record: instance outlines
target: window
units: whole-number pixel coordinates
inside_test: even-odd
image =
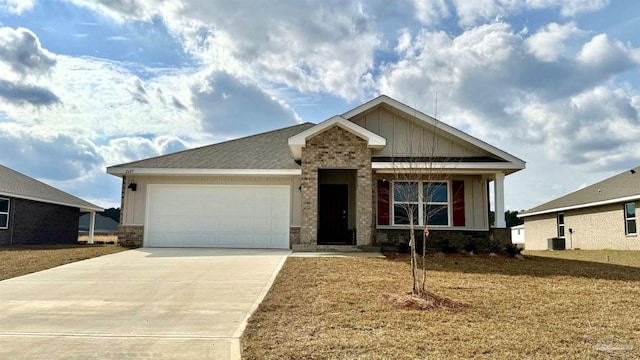
[[[557,216],[557,223],[558,237],[560,238],[564,238],[565,234],[564,214],[562,213],[558,213]]]
[[[8,227],[9,215],[9,199],[4,198],[0,198],[0,229],[7,229]]]
[[[625,211],[625,231],[627,235],[635,235],[636,233],[636,222],[635,203],[631,202],[632,203],[627,203],[624,205]]]
[[[394,225],[408,225],[412,219],[414,225],[432,225],[449,226],[449,190],[447,182],[393,182],[393,213]]]

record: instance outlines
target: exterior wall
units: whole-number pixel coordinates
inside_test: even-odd
[[[291,185],[291,197],[292,201],[291,222],[292,226],[300,226],[300,203],[299,176],[294,177],[290,176],[265,176],[261,177],[257,176],[136,176],[128,175],[123,181],[122,193],[121,222],[122,225],[144,225],[146,202],[147,185],[152,184],[240,184]],[[135,192],[127,188],[130,183],[137,183],[137,189]]]
[[[290,230],[289,236],[290,240],[290,244],[293,246],[294,245],[299,245],[301,244],[300,231],[300,227],[291,227]]]
[[[143,242],[144,226],[140,225],[120,225],[118,228],[118,244],[121,246],[134,248],[143,246]]]
[[[565,229],[566,248],[597,249],[640,250],[640,239],[635,235],[625,235],[624,203],[619,203],[602,206],[564,211]],[[527,230],[526,239],[526,246],[528,250],[542,250],[547,249],[547,238],[557,237],[557,226],[556,213],[525,217],[525,225]],[[569,233],[569,228],[573,229],[573,234]],[[636,202],[636,215],[638,211]]]
[[[72,244],[77,242],[78,236],[79,217],[80,213],[78,208],[64,206],[39,202],[30,200],[10,198],[9,226],[7,230],[0,230],[0,244],[4,245],[31,244]]]
[[[220,184],[251,185],[261,184],[266,185],[291,185],[291,203],[290,226],[300,226],[300,202],[301,197],[299,188],[300,176],[155,176],[127,175],[122,182],[122,202],[120,216],[120,226],[118,230],[118,243],[130,247],[137,247],[143,244],[145,213],[147,197],[147,185],[156,184],[189,184],[212,185]],[[127,187],[132,183],[138,184],[135,192]]]
[[[523,225],[519,225],[517,226],[511,227],[511,232],[512,242],[515,244],[525,244],[525,229]]]
[[[457,227],[439,228],[442,229],[471,230],[485,231],[489,230],[488,215],[488,199],[487,188],[485,180],[482,175],[445,175],[441,177],[434,177],[433,181],[442,180],[450,182],[454,180],[460,180],[464,181],[465,227]],[[385,178],[392,181],[399,178],[392,174],[376,174],[374,177],[374,186],[377,187],[377,180]],[[377,188],[374,193],[374,209],[377,209],[377,198],[375,194],[377,194]],[[450,223],[452,223],[451,214],[450,215]],[[422,180],[427,181],[428,177]],[[375,222],[377,223],[377,213]],[[402,180],[401,176],[399,179]]]
[[[372,184],[371,151],[367,146],[366,141],[347,131],[337,126],[335,126],[307,140],[306,146],[302,150],[302,220],[300,232],[300,248],[313,249],[317,247],[318,205],[318,169],[356,169],[356,245],[370,245],[372,241],[374,217],[372,198],[373,188]]]
[[[557,237],[557,222],[555,213],[545,214],[534,216],[524,218],[525,222],[525,227],[527,232],[526,245],[527,250],[547,250],[547,239],[550,238]],[[565,222],[566,224],[566,217]]]
[[[300,220],[301,196],[299,188],[300,184],[300,176],[182,176],[154,176],[128,175],[123,178],[121,202],[121,219],[118,234],[118,243],[128,247],[139,247],[143,245],[143,240],[147,189],[147,185],[154,184],[205,184],[210,185],[221,184],[242,184],[253,185],[257,184],[272,185],[291,185],[291,203],[290,226],[300,226]],[[127,188],[132,183],[137,183],[136,191]]]
[[[430,125],[418,120],[413,119],[383,106],[379,106],[369,111],[349,120],[387,139],[387,145],[382,149],[374,152],[373,156],[406,156],[417,153],[423,156],[426,151],[424,143],[430,155],[432,152],[431,144],[435,136]],[[433,152],[433,156],[488,156],[489,154],[468,144],[464,144],[438,135],[436,145]]]

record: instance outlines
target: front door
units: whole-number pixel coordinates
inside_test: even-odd
[[[349,235],[348,224],[348,185],[344,184],[319,184],[319,217],[318,244],[346,245],[352,243]]]

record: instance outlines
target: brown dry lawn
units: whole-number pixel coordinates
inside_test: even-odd
[[[385,294],[400,294],[410,289],[409,265],[405,256],[391,259],[357,258],[289,258],[263,302],[251,318],[241,341],[243,358],[249,359],[585,359],[640,358],[640,252],[609,252],[567,251],[563,252],[529,252],[525,260],[500,257],[451,255],[446,257],[429,257],[428,262],[430,291],[464,302],[470,306],[458,312],[442,311],[399,310],[381,300]],[[610,263],[604,263],[606,254],[610,254]]]
[[[10,278],[20,276],[39,271],[82,260],[127,250],[121,247],[115,246],[87,245],[56,245],[46,246],[43,245],[39,246],[14,246],[12,247],[0,246],[0,280],[4,280]]]

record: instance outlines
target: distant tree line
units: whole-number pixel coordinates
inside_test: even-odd
[[[119,223],[120,221],[120,208],[110,208],[106,209],[102,212],[97,214],[100,214],[106,217],[108,217],[114,220]]]
[[[511,227],[523,224],[525,219],[519,218],[517,216],[519,212],[517,211],[513,211],[507,210],[505,213],[505,217],[506,225],[507,227]],[[495,213],[494,211],[490,211],[489,216],[489,223],[493,225],[495,222]]]

